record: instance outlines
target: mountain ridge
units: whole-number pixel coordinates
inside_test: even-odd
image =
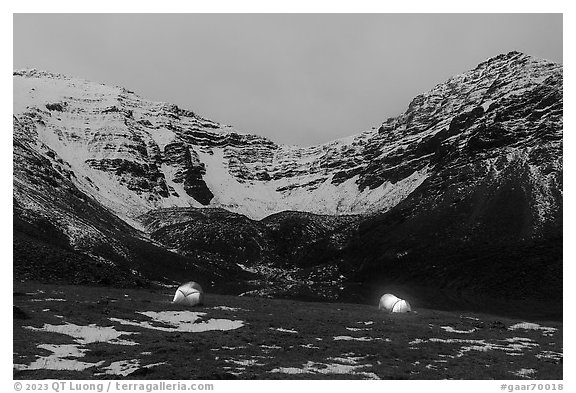
[[[404,114],[385,120],[379,128],[309,148],[278,145],[268,139],[239,132],[174,105],[148,101],[123,88],[111,87],[39,71],[14,71],[14,181],[15,217],[36,227],[18,226],[28,235],[38,236],[47,221],[71,249],[107,263],[121,263],[129,271],[154,273],[154,260],[143,257],[134,244],[152,246],[160,259],[178,261],[164,269],[163,277],[175,281],[185,272],[196,272],[215,284],[240,276],[251,282],[256,293],[276,295],[300,292],[331,298],[341,296],[351,284],[402,281],[425,284],[426,280],[460,292],[467,286],[501,296],[502,279],[491,285],[494,271],[485,274],[470,262],[470,273],[480,279],[473,284],[457,269],[482,254],[502,256],[498,264],[510,265],[509,275],[522,274],[538,297],[555,290],[533,281],[534,274],[547,274],[557,283],[561,246],[562,220],[562,152],[563,66],[513,51],[484,61],[474,69],[455,76],[413,99]],[[251,248],[233,255],[234,236],[242,232]],[[511,260],[520,255],[532,260],[533,272]],[[511,296],[527,296],[520,284]],[[238,231],[224,231],[222,218]],[[153,217],[158,228],[147,227],[146,220]],[[549,248],[537,245],[552,239]],[[538,250],[531,258],[528,249]]]
[[[111,101],[96,108],[104,115],[108,114],[113,127],[123,126],[113,123],[124,122],[125,143],[114,136],[111,143],[124,143],[126,154],[121,157],[93,157],[76,164],[91,179],[102,172],[114,172],[119,175],[110,181],[129,188],[117,197],[110,192],[106,202],[99,191],[93,194],[118,213],[131,218],[155,207],[186,206],[200,207],[204,206],[221,207],[258,219],[279,211],[293,209],[323,214],[362,213],[393,206],[419,185],[427,175],[425,161],[400,171],[393,167],[398,163],[384,155],[394,156],[394,151],[382,151],[382,147],[396,141],[399,146],[412,143],[409,135],[418,132],[417,122],[429,123],[431,118],[414,113],[436,109],[419,107],[439,95],[437,90],[450,84],[453,78],[446,83],[438,85],[428,93],[416,97],[410,104],[407,112],[382,124],[377,132],[373,130],[316,146],[304,148],[279,145],[265,138],[241,133],[234,129],[200,117],[191,111],[183,110],[174,105],[146,101],[121,88],[115,88],[111,99],[102,93],[93,95],[92,101]],[[144,115],[135,120],[131,102],[147,105],[154,117],[164,117],[154,124]],[[430,138],[448,124],[446,119],[427,131]],[[536,65],[545,64],[515,52],[510,52],[524,62],[531,62]],[[354,192],[356,199],[330,197],[350,192],[350,188],[360,190]],[[127,197],[134,199],[128,207],[114,200]],[[45,78],[47,74],[31,70],[31,77]],[[87,191],[91,193],[92,185],[80,178]],[[392,169],[383,171],[375,165],[386,166],[388,160]],[[401,189],[396,183],[405,180],[405,191],[394,192]],[[131,191],[145,193],[144,197],[134,198]],[[86,148],[77,144],[68,144],[67,149]],[[488,64],[506,58],[496,57],[481,64]],[[107,138],[106,131],[89,137]],[[95,85],[88,83],[94,89],[106,89],[105,85]],[[58,105],[54,108],[64,109],[57,102],[45,105]],[[180,116],[191,121],[178,122]],[[74,79],[56,74],[56,78]],[[89,112],[84,119],[93,120]],[[103,179],[99,186],[108,187]],[[384,189],[373,191],[384,184]],[[240,194],[238,199],[230,194]],[[445,118],[450,116],[440,113]]]
[[[118,85],[110,85],[105,83],[97,82],[88,79],[31,67],[13,69],[13,75],[41,78],[46,77],[54,79],[75,80],[86,83],[112,87],[129,94],[134,94],[139,97],[142,97],[131,89]],[[519,51],[509,51],[511,52],[501,54],[488,58],[481,62],[473,69],[468,72],[476,70],[498,60],[505,59],[511,56],[518,56],[542,63],[561,65],[551,60],[542,58],[536,58]],[[378,127],[372,127],[372,129],[334,139],[308,146],[303,146],[295,144],[284,144],[275,142],[270,138],[263,136],[259,136],[259,138],[265,139],[275,145],[296,148],[303,148],[327,145],[350,139],[362,134],[370,132]],[[181,110],[199,118],[219,125],[224,128],[228,128],[233,129],[235,133],[246,135],[251,135],[258,136],[258,134],[243,132],[237,128],[231,125],[227,125],[209,120],[196,112],[191,110],[179,108],[176,104],[172,104],[167,101],[150,101],[159,104],[163,104],[167,106],[176,107]],[[431,91],[447,83],[447,81],[438,83],[428,91]],[[408,107],[412,106],[414,101],[426,93],[414,97]],[[403,114],[399,114],[388,119],[388,120],[397,118]],[[453,79],[463,73],[449,78],[448,81]],[[382,125],[387,124],[385,120]]]

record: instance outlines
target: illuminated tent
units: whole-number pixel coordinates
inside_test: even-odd
[[[176,304],[181,304],[191,306],[202,304],[204,299],[204,293],[201,286],[195,282],[191,281],[181,285],[176,291],[174,298],[172,302]]]
[[[382,310],[393,313],[397,313],[410,312],[411,308],[410,304],[405,300],[399,298],[392,294],[384,294],[380,299],[379,305],[379,309]]]

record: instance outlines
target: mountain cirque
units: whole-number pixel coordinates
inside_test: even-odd
[[[147,101],[127,90],[34,70],[14,71],[14,153],[15,277],[40,279],[36,272],[50,271],[51,280],[90,282],[97,274],[103,283],[126,285],[148,279],[186,281],[190,275],[201,277],[215,286],[244,281],[252,292],[273,295],[294,293],[333,299],[345,295],[364,300],[381,286],[391,284],[435,287],[463,296],[483,293],[508,299],[559,299],[562,291],[562,190],[563,66],[512,52],[492,58],[415,98],[404,113],[360,134],[314,147],[281,146],[263,137],[243,133],[172,105]],[[57,270],[49,267],[45,257],[35,257],[32,269],[29,250],[37,247],[48,255],[67,254],[69,262]]]

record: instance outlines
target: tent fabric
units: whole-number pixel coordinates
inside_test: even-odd
[[[202,304],[204,299],[204,293],[201,286],[195,282],[191,281],[181,285],[178,289],[177,289],[172,302],[176,304],[181,304],[191,306]]]
[[[411,308],[410,304],[405,300],[399,298],[392,294],[384,294],[380,299],[379,305],[379,309],[393,313],[397,313],[410,312]]]

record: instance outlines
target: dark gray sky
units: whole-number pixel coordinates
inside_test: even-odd
[[[562,62],[562,14],[14,14],[14,68],[32,67],[128,88],[147,99],[175,103],[210,119],[235,126],[240,130],[265,136],[279,143],[311,145],[358,133],[378,125],[388,117],[402,113],[413,97],[497,54],[518,50],[536,57]]]

